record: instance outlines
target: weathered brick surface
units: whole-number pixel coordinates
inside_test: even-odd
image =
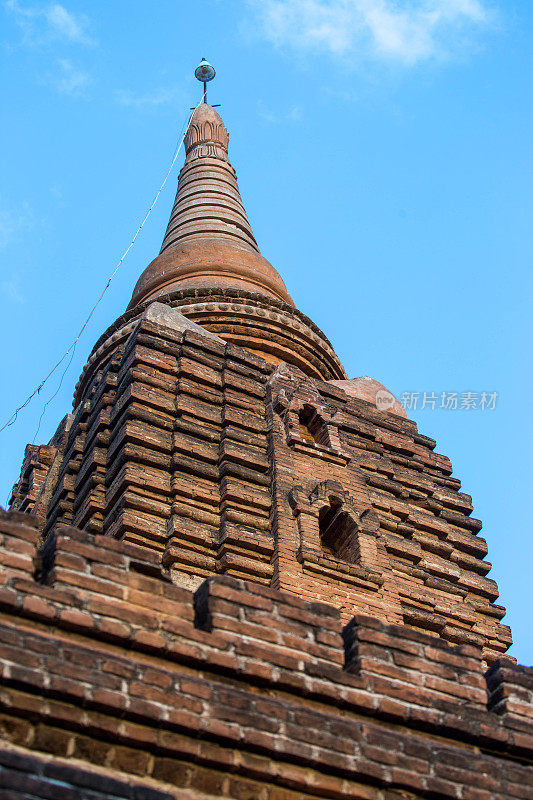
[[[54,469],[39,505],[39,521],[46,537],[59,524],[68,524],[154,548],[161,553],[162,563],[185,588],[196,589],[208,575],[223,573],[254,581],[338,606],[346,623],[355,613],[374,615],[386,621],[436,633],[451,643],[481,647],[488,664],[503,654],[511,641],[509,629],[500,622],[505,610],[494,603],[499,593],[495,582],[487,578],[486,542],[478,535],[481,523],[471,517],[471,498],[460,491],[447,459],[432,452],[435,442],[417,433],[414,423],[349,396],[333,383],[311,379],[287,363],[275,368],[254,354],[212,335],[203,335],[172,308],[159,303],[126,322],[96,349],[78,389],[78,405],[62,437],[56,437]],[[334,520],[326,534],[319,526],[331,503],[345,519],[337,534]],[[33,510],[21,478],[13,507]]]
[[[276,539],[274,585],[291,592],[296,586],[301,596],[333,603],[341,609],[345,622],[356,612],[374,615],[389,622],[406,624],[416,629],[435,632],[448,642],[483,647],[483,656],[489,663],[506,650],[511,640],[509,629],[499,622],[505,610],[493,603],[498,594],[496,584],[485,576],[491,565],[483,561],[487,543],[477,535],[482,523],[471,518],[471,498],[459,492],[459,482],[449,477],[452,469],[447,459],[432,452],[436,442],[418,434],[415,424],[396,415],[382,413],[368,403],[350,397],[331,383],[313,381],[289,365],[282,365],[270,376],[267,412],[271,433],[271,459],[273,466],[273,526]],[[320,516],[332,503],[352,521],[351,550],[331,552],[321,537]]]
[[[63,525],[47,540],[40,555],[32,518],[7,514],[1,519],[4,536],[31,546],[30,560],[40,564],[40,582],[16,569],[9,570],[0,592],[0,727],[4,744],[0,774],[12,796],[90,797],[102,789],[103,775],[111,778],[107,797],[161,797],[203,796],[276,798],[347,797],[384,799],[396,796],[456,798],[522,798],[530,796],[533,725],[527,713],[531,673],[508,662],[494,665],[487,675],[490,697],[487,709],[481,650],[467,645],[452,647],[434,636],[360,615],[344,627],[338,608],[228,576],[209,577],[195,593],[174,584],[155,550]],[[522,706],[500,705],[518,695]],[[68,776],[54,795],[58,774]]]
[[[509,721],[517,722],[521,720],[531,723],[533,719],[533,667],[516,666],[504,659],[500,659],[492,665],[487,674],[487,682],[489,694],[489,708],[496,713],[505,715]]]

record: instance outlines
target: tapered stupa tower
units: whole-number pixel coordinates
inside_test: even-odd
[[[76,388],[73,407],[47,445],[28,447],[9,513],[0,512],[0,786],[10,798],[201,800],[316,800],[320,798],[474,800],[523,800],[531,783],[533,671],[501,658],[512,641],[490,569],[480,523],[447,458],[435,452],[435,440],[421,434],[386,387],[368,377],[348,379],[328,339],[293,303],[278,272],[261,254],[247,218],[228,153],[228,134],[218,113],[205,102],[194,111],[185,137],[186,157],[161,251],[140,277],[127,310],[97,341]],[[198,70],[209,76],[215,72],[205,61]]]
[[[328,379],[345,378],[344,370],[324,334],[305,316],[296,310],[283,281],[272,265],[261,255],[240,196],[236,175],[228,156],[229,135],[217,111],[204,103],[194,109],[185,138],[186,160],[180,174],[176,198],[160,253],[142,274],[133,292],[130,310],[162,297],[174,307],[178,307],[189,318],[228,341],[238,344],[274,363],[286,361],[299,367],[310,376]]]
[[[242,202],[235,172],[228,158],[229,135],[217,111],[205,102],[194,110],[184,139],[186,159],[180,174],[176,198],[159,256],[149,265],[137,283],[130,306],[175,290],[200,288],[241,289],[257,292],[293,305],[283,281],[275,269],[261,255]]]

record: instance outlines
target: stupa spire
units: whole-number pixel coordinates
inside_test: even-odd
[[[215,237],[231,241],[236,245],[258,253],[259,250],[244,208],[237,183],[235,172],[229,161],[228,154],[229,135],[220,116],[213,107],[205,103],[195,108],[184,140],[186,159],[180,175],[176,198],[162,246],[161,253],[184,238],[196,238]]]
[[[306,375],[327,380],[347,378],[345,372],[328,339],[308,318],[296,309],[278,272],[261,254],[241,199],[235,171],[228,157],[229,134],[218,112],[206,102],[205,84],[203,102],[193,111],[184,140],[186,156],[179,177],[176,197],[159,255],[145,270],[137,282],[128,311],[141,311],[144,306],[156,301],[180,310],[186,318],[227,342],[235,344],[274,364],[285,362],[298,367]],[[214,68],[204,59],[195,72],[197,79],[205,83],[214,77]]]
[[[135,288],[130,306],[181,289],[204,288],[235,288],[257,292],[294,305],[278,272],[261,254],[254,236],[240,195],[235,171],[228,157],[229,134],[218,112],[206,103],[202,103],[193,112],[184,141],[186,154],[185,163],[180,173],[176,197],[159,256],[144,271]]]

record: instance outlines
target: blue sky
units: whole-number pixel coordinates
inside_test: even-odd
[[[474,500],[474,515],[482,519],[493,569],[516,641],[511,652],[523,663],[533,663],[531,635],[531,367],[531,266],[532,80],[530,56],[533,13],[530,3],[483,0],[248,0],[74,2],[7,1],[0,4],[0,52],[3,66],[2,177],[0,200],[2,424],[42,379],[70,343],[134,234],[169,166],[179,132],[201,93],[192,71],[204,55],[218,68],[209,91],[230,131],[230,153],[253,229],[263,252],[283,276],[296,304],[326,332],[351,377],[371,374],[397,395],[418,393],[418,407],[407,412],[453,461],[454,473]],[[126,307],[137,277],[159,249],[175,192],[177,164],[154,210],[81,339],[63,383],[44,414],[36,442],[46,442],[71,406],[73,387],[96,338]],[[25,443],[33,441],[44,403],[58,390],[60,371],[0,437],[0,503],[17,477]],[[473,392],[479,406],[482,392],[498,392],[495,409],[439,409],[441,392]],[[437,394],[436,408],[420,409],[424,392]]]

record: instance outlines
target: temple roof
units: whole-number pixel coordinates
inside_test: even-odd
[[[159,256],[147,268],[141,276],[134,290],[130,308],[141,302],[178,290],[200,288],[242,289],[259,293],[294,305],[282,279],[272,265],[261,255],[242,202],[235,172],[228,158],[229,135],[220,116],[214,108],[205,103],[195,108],[184,141],[186,156],[185,163],[180,173],[176,197]]]

